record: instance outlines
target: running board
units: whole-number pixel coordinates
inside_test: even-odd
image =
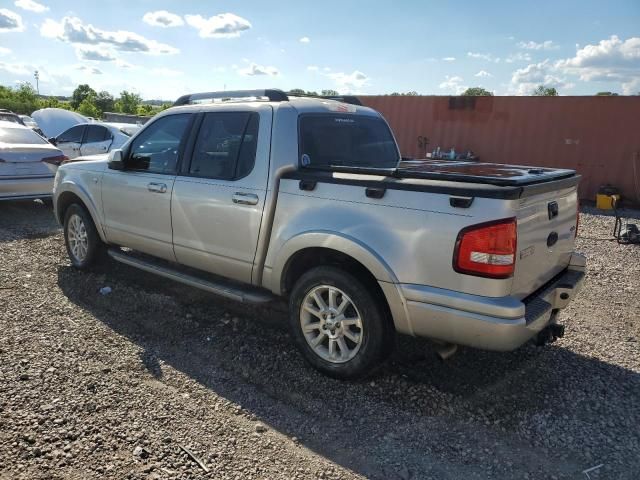
[[[113,259],[124,264],[197,288],[211,293],[243,303],[258,304],[268,303],[274,299],[273,295],[265,290],[258,289],[250,286],[244,288],[235,284],[206,280],[153,262],[131,256],[117,249],[110,248],[108,253]]]

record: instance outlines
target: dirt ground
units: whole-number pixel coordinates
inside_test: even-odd
[[[74,270],[67,259],[62,236],[49,208],[36,202],[0,203],[0,479],[310,479],[464,479],[587,479],[584,470],[603,465],[587,473],[591,479],[640,479],[640,246],[622,246],[610,240],[613,217],[583,212],[577,248],[589,256],[589,273],[583,293],[560,317],[567,329],[565,338],[548,347],[525,346],[511,353],[493,353],[464,349],[446,362],[438,361],[428,341],[402,337],[392,359],[373,378],[353,384],[323,377],[305,364],[288,334],[284,308],[280,305],[258,310],[235,304],[110,261],[87,273]],[[105,296],[99,292],[106,285],[113,290]]]

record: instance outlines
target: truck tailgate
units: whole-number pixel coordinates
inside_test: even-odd
[[[528,196],[524,195],[520,200],[517,212],[517,256],[512,288],[512,295],[523,298],[535,291],[565,269],[569,263],[574,247],[577,224],[577,210],[578,206],[577,185],[565,189]]]

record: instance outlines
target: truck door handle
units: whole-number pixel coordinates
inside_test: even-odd
[[[162,183],[156,183],[152,182],[147,185],[148,189],[150,192],[161,193],[166,193],[167,189],[167,185]]]
[[[232,197],[232,201],[237,204],[251,205],[255,205],[258,203],[259,199],[257,195],[249,193],[235,192]]]

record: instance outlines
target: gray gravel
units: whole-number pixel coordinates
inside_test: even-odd
[[[592,479],[637,479],[640,472],[640,246],[621,246],[609,240],[614,219],[589,211],[582,214],[578,248],[589,256],[589,274],[584,292],[561,316],[568,330],[564,339],[543,349],[528,345],[512,353],[492,353],[463,349],[448,362],[437,361],[427,341],[401,337],[396,354],[374,378],[355,384],[328,379],[306,366],[292,344],[282,304],[259,310],[243,307],[109,261],[87,274],[73,269],[66,258],[61,232],[47,207],[34,202],[0,203],[0,478],[49,479],[190,479],[363,478],[385,479],[586,478],[582,470],[604,464],[589,474]],[[98,292],[106,285],[112,289],[106,296]]]

